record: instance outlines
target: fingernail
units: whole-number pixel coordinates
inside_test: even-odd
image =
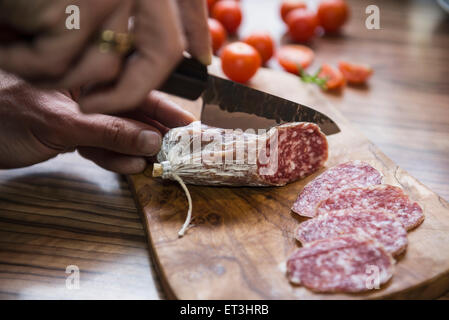
[[[141,131],[139,134],[137,144],[140,152],[145,155],[147,156],[151,156],[155,155],[159,152],[161,145],[161,135],[153,131],[145,130],[147,131]]]
[[[207,55],[206,55],[199,57],[200,62],[206,65],[210,65],[212,62],[212,50],[210,49]]]

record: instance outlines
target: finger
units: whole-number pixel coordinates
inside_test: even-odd
[[[83,56],[81,60],[64,76],[60,79],[56,78],[50,79],[46,79],[40,82],[39,86],[50,88],[55,87],[61,87],[65,88],[78,87],[85,85],[91,85],[99,83],[103,83],[111,81],[116,78],[120,71],[121,65],[121,60],[120,56],[112,52],[105,52],[107,53],[100,52],[97,46],[91,46]]]
[[[116,85],[111,88],[98,92],[91,93],[80,100],[80,107],[85,112],[93,112],[110,113],[127,110],[134,108],[144,101],[147,94],[152,90],[160,86],[182,57],[182,53],[185,46],[185,42],[181,27],[173,0],[160,1],[148,0],[141,0],[137,2],[135,23],[135,42],[136,52],[127,62],[120,79]]]
[[[209,65],[212,61],[212,55],[211,42],[207,20],[207,10],[206,1],[202,0],[178,0],[179,12],[184,29],[184,32],[187,40],[189,53],[205,65]]]
[[[153,90],[147,97],[147,98],[140,108],[137,109],[144,114],[149,118],[157,121],[167,127],[172,128],[187,125],[196,120],[194,116],[189,112],[181,108],[180,106],[168,99],[159,92]]]
[[[28,80],[35,79],[39,76],[47,78],[57,73],[59,74],[59,68],[57,71],[56,63],[51,63],[46,59],[42,59],[40,52],[37,52],[30,47],[27,43],[19,43],[0,48],[0,68],[4,70],[18,75],[23,78]]]
[[[142,122],[147,124],[157,129],[161,134],[163,137],[169,130],[169,128],[168,128],[157,121],[147,116],[147,115],[142,112],[138,110],[132,110],[132,111],[121,114],[120,113],[120,117],[122,115],[127,118]]]
[[[186,125],[196,120],[194,116],[189,112],[183,109],[178,105],[167,98],[161,93],[157,91],[152,91],[144,102],[140,107],[129,112],[118,114],[121,116],[143,122],[155,128],[163,135],[164,135],[172,128]]]
[[[56,83],[46,83],[45,86],[53,86],[58,85],[67,88],[77,87],[83,85],[94,85],[100,83],[106,83],[111,81],[116,78],[120,71],[122,57],[119,53],[113,52],[101,52],[96,41],[94,41],[78,62],[62,79],[58,79]],[[111,30],[117,33],[128,33],[128,22],[133,4],[130,0],[126,0],[121,2],[102,27],[103,30]]]
[[[145,159],[141,157],[137,157],[129,156],[101,149],[95,148],[84,147],[80,147],[78,150],[79,154],[85,158],[92,161],[99,166],[111,171],[122,174],[136,174],[144,171],[147,164]]]
[[[155,155],[160,149],[162,137],[156,128],[142,122],[131,119],[117,117],[113,116],[96,114],[98,115],[81,115],[72,121],[72,126],[66,130],[62,138],[69,144],[75,146],[93,147],[105,149],[119,153],[129,155],[149,157]]]

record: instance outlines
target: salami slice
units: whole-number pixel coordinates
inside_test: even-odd
[[[394,260],[390,254],[376,241],[360,235],[352,234],[329,239],[325,239],[307,244],[293,253],[287,262],[287,276],[292,283],[299,284],[317,292],[360,292],[378,288],[392,277],[394,270]]]
[[[356,160],[341,164],[329,169],[307,184],[299,195],[292,207],[292,211],[300,215],[308,217],[312,217],[316,215],[316,207],[321,201],[326,199],[333,194],[340,191],[348,188],[361,187],[366,187],[380,184],[382,180],[382,175],[375,168],[364,162]]]
[[[327,214],[322,214],[314,218],[300,224],[296,232],[296,238],[303,244],[323,239],[336,237],[343,234],[362,233],[374,239],[384,246],[385,250],[394,256],[403,252],[407,246],[407,232],[400,222],[391,215],[382,210],[359,211],[350,209],[334,211]]]
[[[373,210],[382,209],[395,216],[402,224],[406,230],[410,230],[416,227],[422,223],[424,219],[424,215],[422,209],[418,203],[414,202],[405,194],[401,188],[390,185],[378,185],[365,188],[354,188],[348,189],[335,193],[325,200],[319,203],[316,211],[318,215],[328,213],[331,211],[351,208],[354,210]]]
[[[164,136],[162,146],[157,158],[159,163],[154,165],[153,176],[160,176],[166,179],[174,179],[175,174],[187,184],[206,185],[248,186],[281,186],[305,177],[313,173],[322,167],[328,158],[328,146],[326,137],[315,124],[303,122],[287,123],[271,128],[266,134],[257,134],[253,131],[246,131],[215,128],[204,125],[199,122],[194,122],[188,126],[172,129]]]

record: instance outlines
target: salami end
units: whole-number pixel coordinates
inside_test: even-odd
[[[158,163],[154,163],[153,166],[152,176],[155,177],[161,177],[163,174],[163,169],[162,165]]]

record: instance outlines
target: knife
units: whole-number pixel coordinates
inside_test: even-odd
[[[228,129],[234,129],[238,128],[245,130],[249,128],[258,129],[265,129],[281,123],[302,121],[307,122],[312,122],[318,125],[324,134],[331,135],[341,131],[335,122],[324,114],[302,104],[260,91],[238,83],[209,74],[206,66],[194,59],[185,57],[159,90],[191,100],[195,100],[202,96],[203,107],[200,120],[207,125]]]

